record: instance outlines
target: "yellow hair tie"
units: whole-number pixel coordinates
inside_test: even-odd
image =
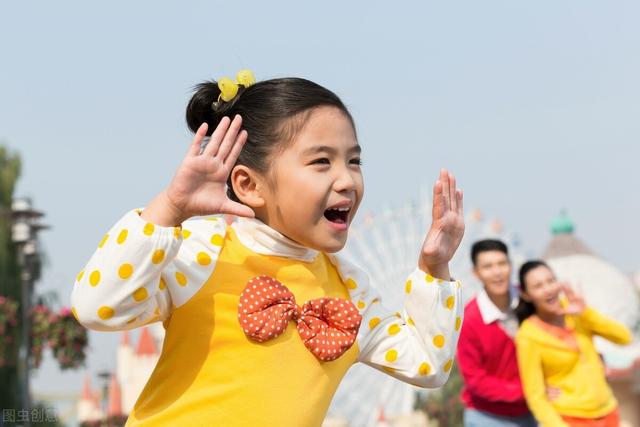
[[[237,83],[245,87],[246,88],[252,85],[256,82],[256,80],[252,71],[247,69],[246,69],[239,71],[236,76],[236,79]]]
[[[251,70],[246,69],[240,71],[237,73],[235,82],[226,76],[218,80],[218,86],[220,93],[218,101],[222,100],[229,103],[238,93],[239,89],[239,84],[246,88],[252,85],[256,82],[255,78]]]
[[[237,83],[226,77],[222,77],[218,82],[218,85],[220,92],[219,98],[226,102],[230,101],[237,95],[239,87],[238,87]]]

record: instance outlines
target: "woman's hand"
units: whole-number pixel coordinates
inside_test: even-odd
[[[568,305],[566,307],[562,307],[558,314],[563,315],[579,315],[583,313],[586,307],[585,299],[581,295],[577,293],[566,283],[562,283],[561,286],[564,294],[568,301]]]
[[[423,244],[419,259],[419,268],[433,276],[446,280],[450,280],[448,264],[458,247],[464,234],[463,195],[461,190],[456,189],[456,181],[453,175],[443,169],[434,187],[432,215],[432,224]]]
[[[195,215],[228,214],[249,217],[254,217],[253,209],[229,199],[226,192],[226,181],[247,139],[247,132],[241,129],[242,119],[238,114],[232,121],[227,117],[223,118],[211,136],[209,142],[201,153],[201,143],[207,132],[207,123],[202,124],[196,133],[186,156],[182,162],[167,189],[153,200],[143,212],[142,217],[151,222],[166,226],[177,225]]]
[[[549,401],[552,402],[556,400],[560,397],[562,393],[561,389],[556,387],[550,386],[547,385],[545,391],[546,389],[546,395]]]

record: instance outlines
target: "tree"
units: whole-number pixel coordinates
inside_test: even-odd
[[[424,398],[417,400],[417,408],[424,410],[429,418],[437,421],[439,427],[462,427],[463,423],[463,407],[460,396],[463,384],[462,378],[456,364],[454,364],[452,371],[448,380],[441,388],[430,393]]]
[[[8,297],[15,301],[20,301],[19,269],[17,262],[16,249],[11,238],[11,207],[15,186],[21,172],[21,162],[18,154],[9,152],[6,148],[0,145],[0,295]],[[15,368],[15,360],[17,359],[19,330],[19,326],[10,330],[1,338],[11,341],[16,344],[7,346],[8,352],[7,357],[10,365],[0,367],[0,408],[19,408],[19,394],[17,370]]]
[[[23,415],[28,412],[27,394],[22,394],[21,382],[28,382],[28,376],[20,377],[21,369],[29,370],[38,368],[45,349],[50,349],[60,369],[76,369],[84,364],[87,341],[87,330],[75,320],[71,310],[64,307],[56,312],[51,309],[58,296],[34,295],[32,287],[34,282],[40,278],[42,263],[42,253],[36,249],[27,253],[25,249],[29,244],[37,248],[37,231],[48,227],[36,222],[40,214],[23,208],[22,215],[27,215],[26,222],[20,223],[29,227],[28,236],[21,247],[13,243],[12,227],[16,218],[12,217],[15,185],[20,175],[21,163],[18,154],[11,153],[0,144],[0,385],[0,408]],[[24,358],[18,359],[22,342],[22,332],[26,332],[26,354]],[[22,297],[23,286],[29,286],[28,294]],[[21,304],[26,300],[26,310],[23,314]],[[40,404],[32,409],[38,411],[45,407]],[[27,325],[22,324],[27,315]],[[21,249],[23,257],[19,258]]]

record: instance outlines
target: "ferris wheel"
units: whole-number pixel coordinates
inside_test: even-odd
[[[392,311],[402,310],[403,285],[408,274],[415,269],[423,239],[431,223],[431,201],[425,198],[418,202],[410,202],[396,209],[388,209],[377,215],[365,213],[360,221],[351,226],[348,243],[342,253],[348,260],[364,269],[370,276],[371,284],[377,288],[381,295],[385,306]],[[407,414],[412,411],[418,393],[424,393],[424,390],[401,382],[389,376],[360,364],[356,364],[349,371],[340,385],[330,407],[329,416],[348,420],[350,427],[375,427],[380,413],[390,417]],[[470,246],[477,240],[485,238],[499,238],[509,246],[513,264],[517,266],[524,261],[519,237],[514,233],[506,231],[499,219],[485,220],[481,211],[477,209],[467,214],[465,220],[465,236],[451,264],[451,274],[463,283],[462,296],[465,303],[479,290],[481,285],[473,275],[470,257]]]

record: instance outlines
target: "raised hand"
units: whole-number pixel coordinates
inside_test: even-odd
[[[226,181],[247,139],[247,132],[241,129],[242,119],[238,114],[232,121],[225,116],[217,126],[204,150],[201,150],[201,144],[207,132],[207,123],[202,124],[196,133],[186,156],[180,165],[167,189],[162,193],[143,211],[142,216],[148,220],[160,225],[176,225],[193,216],[215,214],[228,214],[251,217],[255,215],[252,209],[229,199],[226,193]]]
[[[545,389],[546,393],[547,399],[552,402],[556,400],[561,396],[562,392],[560,388],[555,387],[547,385]]]
[[[566,283],[561,283],[561,287],[564,294],[568,301],[568,305],[560,310],[559,314],[564,315],[580,315],[585,310],[586,306],[585,300],[581,295],[577,293]]]
[[[450,173],[443,169],[434,187],[433,195],[432,224],[427,234],[422,247],[419,259],[419,268],[433,276],[447,280],[450,279],[448,265],[459,245],[464,234],[463,197],[462,191],[457,189],[455,177]]]

